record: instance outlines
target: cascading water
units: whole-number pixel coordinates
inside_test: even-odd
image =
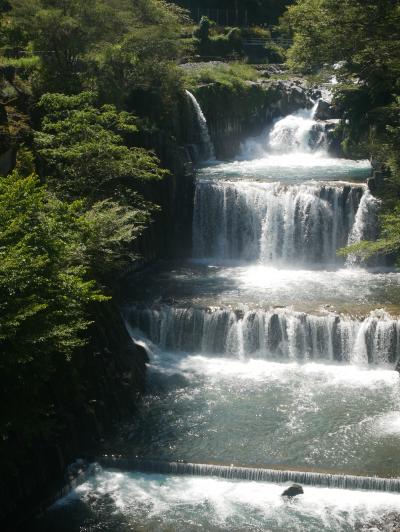
[[[150,356],[147,392],[137,415],[118,444],[117,452],[128,459],[101,458],[102,465],[134,472],[101,471],[73,494],[80,508],[85,505],[90,518],[84,524],[112,519],[109,529],[136,528],[179,530],[247,530],[250,526],[262,530],[352,531],[389,511],[400,511],[399,495],[376,491],[400,491],[400,455],[400,385],[398,372],[400,349],[400,309],[390,313],[380,308],[398,299],[400,275],[357,270],[351,257],[344,263],[335,253],[346,244],[376,237],[378,202],[360,180],[370,172],[370,163],[330,158],[326,151],[325,124],[314,117],[316,107],[279,119],[267,134],[246,144],[240,161],[214,164],[202,169],[196,185],[193,225],[193,262],[168,271],[163,289],[156,271],[151,288],[143,286],[143,297],[133,297],[142,304],[127,304],[123,312],[129,332],[145,344]],[[204,115],[192,94],[188,93],[197,117],[205,160],[214,156]],[[306,492],[289,505],[280,496],[287,481],[303,482]],[[313,310],[301,311],[301,302],[311,302]],[[202,268],[203,276],[195,277],[194,268]]]
[[[315,115],[319,104],[319,100],[312,104],[310,108],[301,109],[293,114],[286,116],[278,120],[261,135],[255,138],[249,139],[243,144],[241,154],[244,159],[265,158],[278,155],[284,155],[291,158],[309,158],[311,155],[320,157],[327,156],[327,148],[326,125],[324,121],[315,119]]]
[[[150,340],[164,350],[194,353],[214,354],[247,359],[255,358],[278,360],[344,362],[349,363],[387,365],[392,368],[400,355],[400,321],[381,311],[373,312],[363,320],[327,313],[321,316],[297,312],[290,309],[265,310],[246,310],[183,308],[163,306],[159,308],[133,308],[126,312],[126,319],[130,326],[145,332]]]
[[[193,106],[195,113],[198,126],[201,138],[201,156],[203,160],[208,161],[215,159],[215,152],[213,144],[210,135],[206,119],[200,105],[194,95],[190,92],[186,90],[186,93]]]
[[[325,125],[320,121],[315,120],[315,113],[319,103],[317,101],[311,109],[304,109],[277,121],[270,132],[268,137],[267,146],[270,151],[287,154],[292,152],[301,153],[312,152],[318,150],[324,150],[326,147],[326,142]]]
[[[200,180],[196,185],[193,236],[194,256],[200,258],[236,259],[266,263],[333,263],[337,261],[336,251],[347,244],[351,238],[351,242],[373,236],[373,218],[376,214],[375,201],[363,185],[311,183],[289,187],[280,183],[269,184],[244,181],[233,182],[223,181]]]

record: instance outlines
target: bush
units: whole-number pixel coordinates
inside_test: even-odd
[[[194,90],[200,85],[216,83],[227,87],[231,89],[241,88],[245,86],[249,81],[253,81],[257,79],[257,71],[249,65],[242,63],[232,63],[228,64],[212,65],[199,68],[188,69],[185,73],[185,86],[190,90]]]
[[[275,43],[271,41],[271,42],[266,43],[265,48],[267,58],[269,63],[282,63],[285,61],[286,57],[285,50],[281,47]]]

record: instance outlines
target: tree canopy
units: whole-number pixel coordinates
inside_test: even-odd
[[[26,449],[43,431],[56,426],[48,390],[60,367],[68,363],[77,373],[71,386],[80,387],[77,359],[90,339],[93,306],[104,302],[114,295],[115,280],[137,257],[137,239],[149,225],[158,207],[146,198],[146,183],[161,181],[168,174],[153,151],[143,148],[140,140],[144,127],[155,129],[170,122],[171,113],[183,88],[176,60],[183,51],[179,37],[184,16],[183,9],[162,0],[9,0],[1,3],[0,45],[5,55],[0,63],[3,94],[12,96],[0,104],[3,118],[21,119],[26,130],[24,137],[15,133],[10,142],[18,151],[17,166],[10,174],[0,177],[0,383],[1,390],[0,427],[1,442],[7,442],[11,434],[19,434]],[[10,119],[5,124],[4,131],[10,130]],[[142,106],[142,100],[149,100],[149,107]]]

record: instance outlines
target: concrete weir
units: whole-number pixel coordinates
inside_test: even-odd
[[[102,456],[96,460],[103,467],[148,473],[154,473],[176,475],[217,477],[232,480],[253,481],[277,483],[293,482],[305,485],[342,489],[393,492],[400,492],[400,478],[388,478],[325,473],[306,471],[283,470],[278,468],[258,468],[218,465],[180,462],[172,462],[152,460],[142,460],[111,456]]]

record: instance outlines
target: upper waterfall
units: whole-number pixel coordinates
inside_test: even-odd
[[[303,109],[296,112],[277,121],[270,132],[268,138],[268,147],[272,152],[286,153],[290,152],[305,153],[318,150],[323,150],[326,146],[326,137],[324,124],[314,119],[318,103],[317,101],[311,109]]]
[[[193,94],[187,90],[185,91],[192,104],[195,112],[200,134],[201,136],[202,151],[201,155],[203,160],[215,160],[215,152],[213,144],[210,135],[206,119],[199,103]]]
[[[279,119],[270,127],[259,136],[247,140],[242,146],[241,157],[248,160],[280,155],[290,155],[294,163],[298,157],[300,162],[304,156],[316,155],[320,157],[327,156],[327,145],[326,122],[316,119],[316,114],[319,103],[319,99],[309,108],[304,108]]]

